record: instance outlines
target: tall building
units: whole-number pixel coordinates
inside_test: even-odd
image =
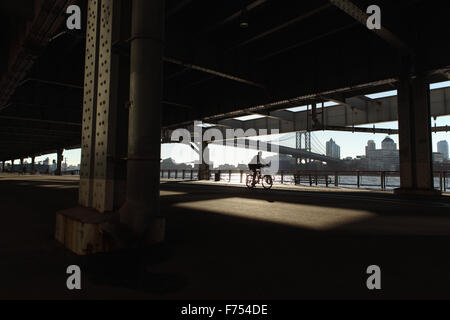
[[[376,149],[376,146],[373,140],[369,140],[366,149],[366,156],[368,163],[368,170],[390,170],[394,171],[399,169],[399,152],[396,144],[391,138],[387,137],[381,142],[381,149]]]
[[[376,150],[376,145],[374,141],[373,140],[369,140],[365,149],[366,149],[366,157],[368,153],[368,151],[370,151]]]
[[[397,146],[393,140],[390,137],[386,137],[382,142],[382,150],[397,150]]]
[[[334,139],[330,139],[327,143],[326,141],[326,155],[330,157],[340,159],[340,146],[335,143],[336,142],[332,140]]]
[[[442,154],[445,161],[449,159],[449,146],[447,141],[446,140],[442,140],[437,143],[437,152]]]

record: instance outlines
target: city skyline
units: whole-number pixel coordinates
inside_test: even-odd
[[[314,131],[315,138],[323,144],[323,148],[325,151],[326,141],[332,139],[336,144],[340,146],[340,155],[341,159],[349,157],[355,158],[365,154],[365,148],[369,140],[373,140],[377,146],[381,146],[381,143],[387,134],[359,133],[328,131]],[[214,161],[217,165],[226,164],[234,164],[247,163],[256,152],[255,150],[231,148],[230,147],[213,145],[211,151]],[[167,144],[163,144],[161,150],[161,159],[173,158],[178,163],[189,163],[195,161],[198,156],[191,148],[185,145]],[[70,150],[64,150],[63,157],[69,166],[76,166],[80,164],[81,154],[81,149],[74,149]],[[445,141],[450,142],[450,133],[446,132],[432,133],[432,152],[438,152],[437,144],[441,141]],[[279,143],[284,146],[295,147],[295,133],[282,135],[281,140],[287,140],[288,143]],[[56,154],[46,154],[35,158],[36,163],[43,161],[48,157],[51,162],[56,159]],[[376,127],[397,129],[397,122],[388,122],[390,123],[377,124]],[[437,119],[436,126],[446,125],[450,120],[450,116],[446,116],[448,119]],[[398,145],[398,135],[388,135]],[[292,135],[292,139],[286,139],[286,135]],[[24,158],[25,161],[31,162],[31,158]],[[19,163],[20,159],[15,159],[15,164]],[[368,125],[360,127],[373,127],[373,125]],[[265,157],[269,155],[266,152]],[[10,163],[9,159],[6,163]]]
[[[325,150],[325,143],[332,138],[341,148],[341,158],[353,157],[364,154],[364,149],[365,145],[368,140],[374,140],[376,144],[381,144],[381,141],[385,138],[386,134],[358,133],[347,132],[341,131],[313,131],[315,138],[323,144]],[[172,144],[163,144],[161,148],[161,159],[172,157],[173,154],[177,154],[176,158],[180,163],[185,162],[190,162],[196,160],[196,154],[191,148],[184,146]],[[229,150],[218,146],[224,150],[214,150],[219,156],[218,163],[225,164],[230,160],[239,164],[249,160],[255,154],[255,150]],[[80,164],[81,158],[81,149],[74,149],[70,150],[65,150],[63,155],[65,159],[67,158],[68,165],[76,165]],[[432,134],[432,151],[437,153],[437,142],[443,140],[450,141],[450,132],[438,132]],[[373,128],[374,126],[377,128],[398,129],[398,121],[361,125],[357,127]],[[450,116],[442,116],[430,121],[432,126],[445,126],[450,124]],[[373,99],[398,95],[397,91],[393,90],[370,95],[367,96]],[[447,87],[450,87],[450,80],[443,82],[430,84],[430,90]],[[36,157],[36,161],[42,161],[48,156],[51,162],[56,159],[56,153]],[[398,146],[398,135],[389,135]],[[295,147],[295,138],[288,146]],[[24,158],[30,162],[32,158]],[[214,145],[213,149],[218,148]],[[8,159],[6,163],[11,162]],[[20,159],[13,159],[17,161]]]

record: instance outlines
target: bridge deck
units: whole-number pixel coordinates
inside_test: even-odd
[[[0,298],[225,298],[431,298],[448,298],[450,259],[447,254],[450,244],[450,200],[446,197],[430,201],[400,199],[390,194],[344,190],[293,190],[250,191],[242,187],[195,183],[165,182],[161,183],[161,209],[167,216],[167,242],[146,255],[130,253],[105,254],[88,257],[75,256],[60,246],[54,239],[55,211],[75,206],[78,182],[76,177],[64,177],[0,175],[0,210],[2,217],[0,228],[1,281]],[[71,264],[79,264],[83,272],[83,291],[74,293],[65,289],[65,268]],[[382,291],[375,294],[365,289],[366,267],[377,263],[382,269]],[[144,280],[136,281],[135,268],[138,260],[147,270]]]

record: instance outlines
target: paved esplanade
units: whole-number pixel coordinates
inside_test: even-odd
[[[99,254],[91,256],[77,256],[67,251],[53,239],[55,218],[54,211],[77,205],[78,178],[64,177],[2,175],[0,179],[1,211],[4,218],[0,228],[2,262],[0,272],[9,275],[2,284],[0,298],[74,298],[122,298],[126,297],[167,298],[310,298],[318,297],[337,298],[369,298],[373,297],[394,298],[418,297],[427,298],[448,298],[450,258],[446,253],[450,244],[450,202],[446,196],[434,201],[400,199],[389,194],[339,189],[328,191],[257,190],[253,192],[241,187],[194,183],[161,182],[161,209],[168,217],[167,241],[163,245],[153,248],[150,256],[141,251],[141,263],[149,273],[145,281],[136,282],[136,257],[134,253]],[[86,274],[81,292],[69,292],[65,287],[66,275],[62,271],[71,263],[80,265]],[[383,271],[383,290],[374,294],[365,288],[366,267],[372,264],[379,264]]]

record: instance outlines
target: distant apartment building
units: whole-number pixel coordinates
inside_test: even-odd
[[[447,141],[446,140],[442,140],[437,143],[437,152],[443,155],[443,160],[448,160],[449,158],[449,146]]]
[[[367,156],[368,151],[372,151],[376,149],[376,145],[374,141],[373,140],[369,140],[365,149],[366,149],[366,153],[365,153]]]
[[[381,142],[381,149],[376,149],[376,145],[373,140],[369,140],[366,149],[366,154],[368,169],[371,170],[378,170],[395,171],[399,170],[399,151],[395,142],[391,138],[387,137]]]
[[[336,142],[332,140],[334,139],[330,139],[327,143],[326,141],[326,155],[333,158],[340,159],[340,146],[335,143]]]

